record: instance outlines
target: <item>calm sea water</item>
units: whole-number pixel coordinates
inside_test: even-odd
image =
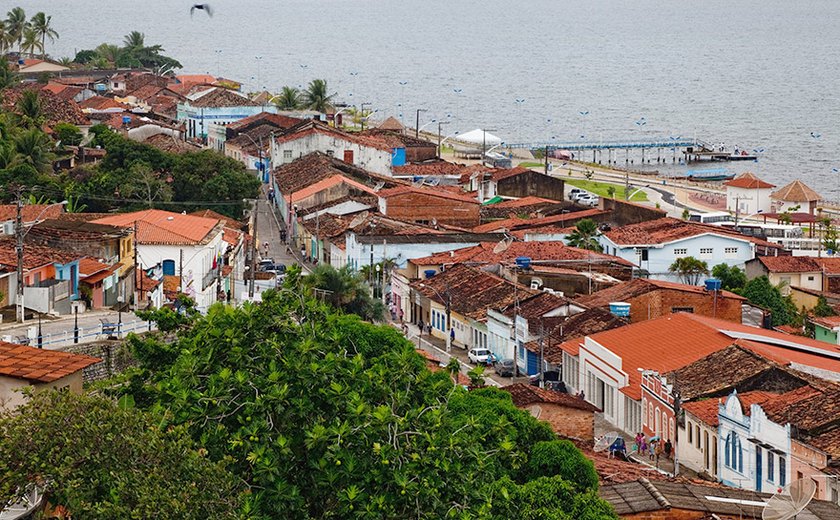
[[[117,42],[132,29],[144,32],[148,43],[158,43],[185,65],[184,72],[219,74],[245,82],[248,90],[304,85],[312,78],[326,78],[339,97],[352,103],[370,102],[379,115],[400,115],[413,126],[417,107],[425,109],[420,123],[448,118],[444,133],[487,127],[508,142],[595,139],[683,136],[765,150],[758,163],[728,165],[733,172],[749,169],[778,184],[800,177],[829,199],[840,199],[840,147],[840,3],[835,0],[706,0],[694,3],[647,0],[528,1],[470,0],[210,0],[216,16],[189,15],[190,0],[16,0],[30,15],[39,9],[51,14],[61,39],[47,48],[54,56],[72,56],[76,49],[91,48],[103,41]]]

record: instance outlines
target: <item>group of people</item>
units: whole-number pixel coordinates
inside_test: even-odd
[[[634,451],[641,455],[647,453],[650,461],[654,461],[658,464],[660,457],[664,455],[665,459],[670,459],[673,451],[673,446],[669,438],[663,444],[660,437],[652,437],[649,442],[642,432],[636,434],[634,447]]]

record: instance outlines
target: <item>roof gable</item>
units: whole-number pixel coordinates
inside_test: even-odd
[[[206,242],[213,238],[213,231],[221,227],[219,220],[153,209],[133,213],[119,214],[95,220],[94,223],[106,224],[123,227],[134,227],[136,222],[137,235],[136,239],[139,244],[153,244],[176,245],[184,244],[195,245]]]
[[[36,348],[4,342],[0,342],[0,375],[38,383],[49,383],[74,373],[102,360],[90,356],[60,351]]]
[[[787,202],[810,202],[822,200],[822,196],[798,179],[771,194],[771,198]]]
[[[759,178],[754,174],[750,172],[747,172],[733,179],[725,182],[724,185],[728,187],[748,189],[767,189],[774,188],[775,185],[766,182]]]

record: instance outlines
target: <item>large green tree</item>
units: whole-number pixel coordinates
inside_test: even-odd
[[[280,94],[274,100],[274,104],[279,108],[283,110],[296,110],[301,108],[301,93],[296,87],[284,86],[282,89]]]
[[[789,297],[783,296],[780,289],[772,284],[766,275],[750,280],[745,286],[742,294],[747,300],[756,305],[768,309],[771,313],[772,325],[776,326],[789,324],[797,318],[797,309]]]
[[[709,274],[708,263],[691,256],[677,258],[669,267],[669,271],[674,274],[678,275],[682,283],[689,285],[698,285],[702,277]]]
[[[241,489],[236,478],[225,470],[222,463],[212,462],[199,452],[181,427],[162,427],[152,416],[102,397],[80,396],[70,392],[47,391],[37,393],[21,408],[0,417],[0,497],[0,509],[6,500],[13,502],[19,491],[34,483],[42,487],[50,503],[63,506],[76,518],[124,519],[129,518],[173,518],[196,519],[237,517]]]
[[[25,31],[29,25],[24,9],[20,7],[14,7],[7,13],[7,17],[4,23],[5,28],[9,45],[16,43],[18,44],[19,50],[24,37]]]
[[[597,480],[593,468],[583,463],[581,454],[568,446],[544,448],[539,456],[532,455],[540,442],[557,440],[548,426],[513,406],[509,393],[491,387],[470,392],[453,385],[446,372],[430,372],[409,342],[391,327],[370,325],[355,316],[341,314],[312,296],[296,270],[291,270],[281,291],[264,291],[261,304],[235,308],[218,305],[172,340],[142,339],[142,373],[126,389],[145,408],[162,417],[162,427],[184,427],[213,461],[226,461],[228,470],[242,478],[247,491],[243,508],[249,518],[376,518],[380,519],[507,518],[615,519],[612,509],[594,495]],[[560,461],[558,455],[578,462]]]
[[[598,252],[602,252],[602,247],[597,239],[600,234],[596,223],[592,219],[586,218],[577,222],[574,230],[567,236],[567,245]]]
[[[360,274],[355,272],[348,266],[337,269],[330,265],[322,264],[316,267],[306,279],[307,285],[320,291],[318,295],[325,301],[330,303],[337,308],[349,313],[356,314],[367,320],[378,321],[384,317],[384,306],[381,301],[372,297],[370,286],[365,282],[366,278]]]
[[[320,112],[325,113],[333,108],[333,95],[329,93],[326,80],[320,79],[314,79],[309,84],[303,94],[304,104],[306,108]]]
[[[51,23],[51,17],[42,12],[38,12],[31,18],[30,25],[32,30],[36,36],[40,38],[40,46],[43,59],[47,56],[44,51],[47,38],[53,43],[59,36],[58,32],[53,27]]]
[[[746,274],[740,268],[723,263],[713,266],[711,273],[712,273],[712,276],[720,280],[723,289],[735,292],[740,294],[747,282]]]

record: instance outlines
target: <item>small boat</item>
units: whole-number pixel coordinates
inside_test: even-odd
[[[742,151],[739,153],[736,152],[717,160],[730,161],[753,161],[757,160],[757,155],[752,154],[748,154],[746,151]]]
[[[706,182],[711,182],[731,180],[735,177],[735,173],[730,173],[726,168],[717,168],[715,169],[693,170],[688,170],[684,172],[671,175],[670,177],[676,179],[683,179],[691,181]]]

